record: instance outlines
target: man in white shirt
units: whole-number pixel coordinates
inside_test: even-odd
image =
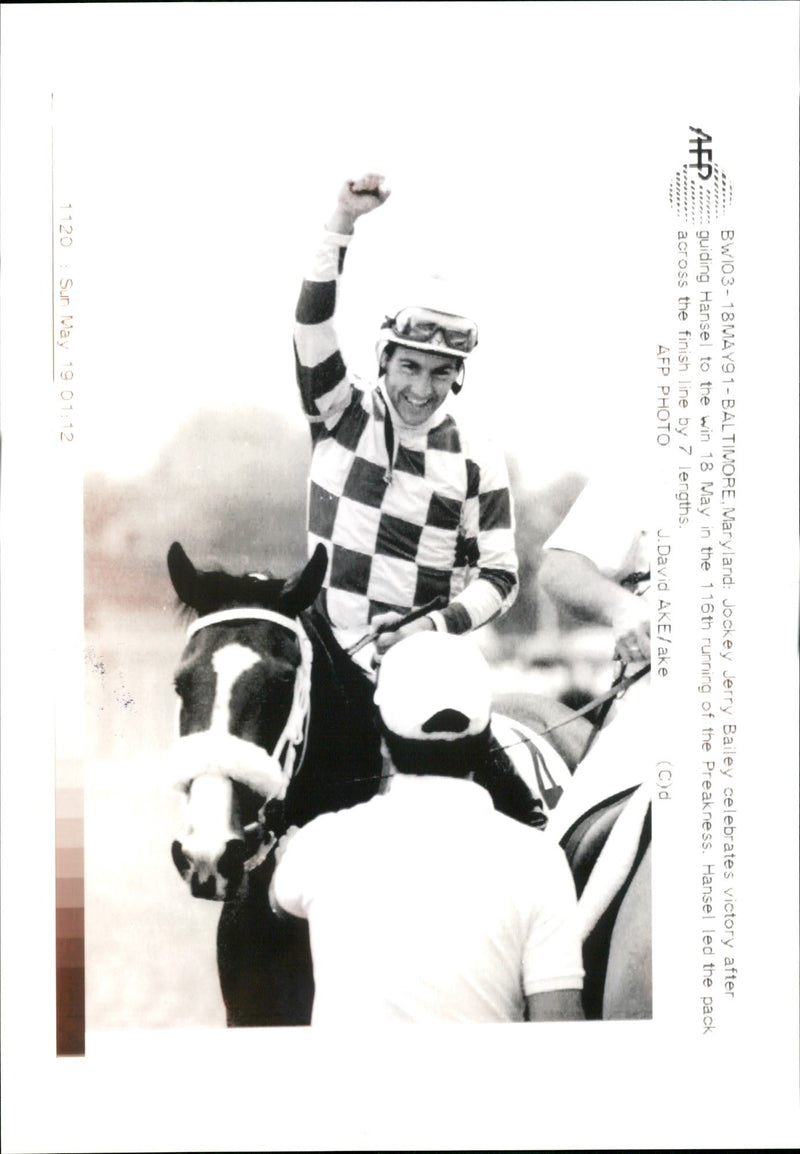
[[[650,659],[651,608],[647,594],[650,584],[650,564],[648,491],[646,482],[610,472],[590,480],[567,515],[547,541],[539,572],[539,583],[556,602],[567,606],[589,620],[609,627],[611,648],[627,678],[645,669]],[[652,726],[649,673],[635,682],[614,706],[590,751],[577,768],[568,796],[553,815],[549,829],[550,836],[561,837],[575,819],[599,801],[615,793],[646,782],[652,760],[649,749]]]
[[[648,511],[630,478],[617,479],[611,477],[590,479],[565,518],[547,541],[539,572],[541,586],[559,603],[567,605],[589,619],[609,626],[612,631],[616,656],[630,665],[650,659],[650,607],[643,593],[650,580]]]
[[[274,908],[309,920],[315,984],[313,1025],[345,1025],[396,1022],[493,1022],[581,1019],[582,949],[575,925],[575,889],[564,854],[552,839],[494,810],[489,794],[472,780],[472,768],[486,756],[489,738],[490,698],[488,668],[470,638],[427,631],[404,639],[385,654],[375,696],[394,770],[387,792],[348,810],[320,816],[288,838],[270,888]]]

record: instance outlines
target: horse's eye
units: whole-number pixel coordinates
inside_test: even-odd
[[[184,697],[188,687],[189,677],[185,672],[176,674],[174,681],[174,687],[175,691],[180,697]]]

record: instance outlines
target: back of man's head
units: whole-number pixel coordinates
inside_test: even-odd
[[[471,639],[437,632],[419,632],[399,642],[388,650],[381,663],[375,697],[387,745],[395,768],[401,773],[461,777],[468,777],[486,757],[488,751],[491,702],[489,670],[484,658]]]

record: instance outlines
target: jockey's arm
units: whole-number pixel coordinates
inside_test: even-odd
[[[581,989],[564,989],[531,994],[526,996],[526,1020],[530,1022],[584,1020],[585,1016],[583,1011]]]
[[[516,550],[514,505],[505,458],[499,445],[490,440],[467,448],[468,488],[462,515],[463,551],[468,568],[468,582],[440,615],[433,614],[435,628],[449,632],[462,633],[476,629],[507,612],[517,598],[519,564]]]
[[[646,600],[636,596],[603,574],[591,559],[582,554],[564,549],[552,548],[545,550],[539,571],[539,584],[557,603],[565,605],[587,619],[609,626],[613,631],[617,653],[624,661],[650,660],[650,611]]]
[[[353,232],[355,222],[359,217],[368,213],[381,206],[388,199],[390,192],[385,183],[385,178],[380,174],[368,173],[356,180],[346,180],[339,191],[336,206],[327,226],[329,231],[341,234],[349,234]]]
[[[368,174],[359,180],[346,182],[340,191],[334,211],[329,219],[323,239],[312,266],[303,282],[296,310],[294,336],[296,372],[303,407],[312,429],[324,422],[329,428],[334,426],[350,401],[351,385],[341,352],[334,322],[339,278],[343,268],[346,251],[352,237],[355,220],[385,202],[390,192],[383,187],[383,178],[376,174]]]

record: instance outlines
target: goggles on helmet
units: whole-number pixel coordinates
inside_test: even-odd
[[[470,353],[478,344],[478,330],[476,324],[466,318],[421,307],[412,306],[400,310],[394,318],[386,318],[382,329],[389,330],[400,343],[413,342],[416,347],[440,349],[464,356]]]

